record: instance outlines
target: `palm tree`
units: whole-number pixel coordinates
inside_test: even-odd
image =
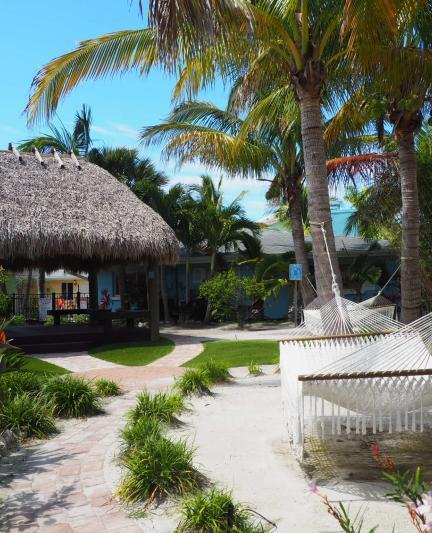
[[[432,5],[428,2],[402,0],[398,2],[371,2],[369,8],[375,9],[381,24],[374,24],[374,31],[366,30],[364,17],[359,16],[359,9],[364,8],[363,1],[350,4],[346,12],[346,26],[350,28],[351,54],[359,72],[366,81],[362,95],[366,101],[363,105],[370,119],[377,121],[383,130],[384,119],[390,124],[399,155],[402,204],[401,272],[402,321],[408,323],[419,317],[421,312],[420,255],[419,243],[420,233],[420,218],[415,137],[420,130],[424,114],[432,112],[432,58],[429,52],[432,47]]]
[[[233,70],[248,66],[243,91],[247,97],[247,89],[270,84],[276,88],[292,85],[300,104],[302,136],[306,175],[308,180],[316,281],[319,294],[325,299],[332,297],[332,282],[321,224],[326,226],[328,247],[337,281],[341,283],[340,270],[337,262],[333,231],[330,221],[330,209],[326,173],[326,159],[322,132],[321,93],[325,82],[332,87],[341,76],[337,68],[343,55],[339,37],[344,0],[330,0],[326,2],[287,0],[283,3],[266,0],[254,2],[227,0],[206,0],[202,2],[170,2],[155,0],[150,5],[150,22],[156,30],[148,29],[118,32],[79,43],[78,48],[52,61],[40,70],[33,82],[33,91],[27,108],[30,123],[42,117],[47,119],[56,108],[61,98],[84,79],[103,77],[133,69],[145,74],[154,66],[161,63],[171,72],[178,71],[179,65],[186,67],[180,82],[192,91],[212,82],[217,74],[228,80]]]
[[[23,151],[30,151],[35,147],[41,152],[48,152],[54,149],[62,153],[67,153],[73,151],[76,155],[87,156],[87,155],[92,144],[91,133],[92,115],[90,107],[83,104],[82,109],[76,113],[75,117],[73,130],[69,131],[60,120],[59,127],[52,123],[49,124],[49,132],[41,134],[32,138],[21,141],[18,146],[18,150]]]
[[[261,120],[256,129],[249,126],[247,117],[243,120],[229,110],[222,110],[210,103],[192,101],[178,105],[163,124],[144,128],[140,137],[146,144],[153,143],[166,142],[164,153],[166,158],[175,157],[182,163],[187,161],[196,160],[234,175],[258,177],[265,171],[272,171],[275,176],[271,181],[278,184],[279,195],[285,198],[289,206],[292,223],[292,230],[297,262],[302,264],[304,275],[310,277],[309,264],[305,247],[303,226],[300,202],[303,174],[298,149],[297,121],[293,118],[293,125],[283,128],[280,120],[268,123]],[[309,283],[304,282],[301,286],[303,300],[306,306],[314,297],[314,293]],[[248,126],[248,135],[242,135],[242,127]],[[294,103],[294,114],[297,109]],[[254,108],[249,114],[254,114]]]
[[[214,276],[217,270],[217,254],[221,249],[225,252],[238,250],[243,242],[249,243],[251,236],[258,238],[260,228],[256,223],[247,218],[240,203],[244,193],[239,194],[230,204],[223,204],[222,179],[216,185],[208,175],[202,175],[200,185],[191,186],[191,193],[196,203],[196,210],[194,214],[197,224],[202,230],[203,238],[202,247],[210,256],[210,277]],[[208,306],[205,320],[208,321],[211,312]]]
[[[357,210],[348,220],[346,231],[350,232],[354,227],[364,238],[375,239],[388,239],[394,247],[401,247],[403,229],[402,218],[404,214],[402,209],[401,182],[398,168],[382,174],[377,182],[360,191],[351,190],[347,197]],[[420,245],[420,282],[426,290],[430,285],[432,266],[432,249],[430,237],[432,229],[432,127],[425,125],[418,135],[416,142],[416,153],[418,173],[417,179],[419,189],[421,193],[419,197],[420,225],[419,241]],[[375,209],[378,204],[380,209]]]

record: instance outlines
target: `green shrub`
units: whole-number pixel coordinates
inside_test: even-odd
[[[178,392],[184,396],[211,394],[209,389],[210,381],[206,373],[205,373],[200,369],[188,369],[183,375],[176,380],[174,387]]]
[[[176,532],[181,533],[224,533],[228,531],[235,533],[251,533],[264,531],[263,527],[255,522],[251,519],[252,515],[242,504],[233,502],[231,493],[224,490],[214,488],[205,492],[200,492],[182,501],[180,511],[183,518],[177,527]]]
[[[215,383],[226,382],[230,380],[231,376],[227,365],[214,359],[210,359],[200,366],[200,368],[207,377],[210,383]]]
[[[23,393],[16,396],[3,404],[0,413],[0,431],[8,429],[23,437],[31,437],[46,438],[56,431],[52,405],[41,395],[33,396],[28,393]]]
[[[85,324],[89,323],[89,315],[87,314],[77,314],[79,315],[74,315],[73,320],[74,323],[81,324]]]
[[[32,396],[40,393],[43,389],[46,378],[43,377],[32,372],[22,371],[16,371],[5,374],[0,377],[0,401],[13,398],[24,393],[27,393]]]
[[[156,394],[152,394],[147,391],[144,391],[137,396],[137,403],[135,407],[128,412],[129,422],[134,423],[143,417],[152,417],[157,419],[162,422],[169,424],[176,420],[175,415],[179,414],[185,410],[185,405],[184,400],[180,395],[161,392]]]
[[[91,385],[91,384],[82,378],[76,377],[69,375],[60,375],[51,378],[46,381],[44,388],[44,394],[52,400],[55,414],[62,417],[81,417],[96,414],[102,411],[101,401],[97,393]]]
[[[129,423],[122,431],[121,435],[123,446],[123,451],[127,452],[131,450],[142,448],[149,439],[157,440],[161,438],[163,432],[161,423],[157,418],[151,417],[143,417],[138,419],[135,423]]]
[[[173,442],[165,438],[151,438],[146,440],[142,446],[131,453],[124,456],[122,464],[126,470],[126,475],[122,481],[117,493],[123,501],[128,503],[141,502],[147,502],[148,506],[152,501],[160,502],[169,495],[182,495],[190,491],[196,490],[203,483],[203,476],[194,468],[192,463],[194,451],[186,441]]]
[[[248,372],[249,374],[254,376],[258,376],[263,374],[261,366],[257,364],[253,361],[251,361],[248,366]]]
[[[109,379],[103,378],[99,378],[92,383],[98,395],[102,397],[117,396],[122,394],[122,391],[119,385],[114,381]]]
[[[26,318],[25,316],[21,314],[16,314],[18,315],[14,315],[9,321],[9,325],[22,325],[26,324]]]

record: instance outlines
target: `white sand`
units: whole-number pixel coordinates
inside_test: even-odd
[[[307,492],[307,480],[291,452],[287,442],[282,419],[279,376],[272,373],[252,378],[246,377],[238,379],[234,384],[215,387],[215,397],[196,398],[192,400],[192,410],[183,417],[186,426],[172,433],[179,436],[188,436],[197,448],[197,465],[209,478],[220,486],[233,489],[235,499],[249,504],[262,514],[277,524],[279,532],[334,532],[340,530],[335,520],[329,516],[318,496]],[[322,492],[327,494],[331,501],[342,501],[347,504],[353,518],[359,509],[365,510],[364,532],[379,524],[379,532],[394,531],[398,533],[413,531],[404,506],[382,499],[386,487],[379,483],[334,482],[331,486],[321,487]],[[138,521],[144,530],[162,533],[172,532],[178,521],[175,510],[171,504],[168,509],[160,508],[152,518]],[[236,376],[247,375],[246,369],[235,369]]]

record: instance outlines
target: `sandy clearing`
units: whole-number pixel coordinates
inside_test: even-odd
[[[292,454],[286,438],[282,417],[280,383],[278,374],[267,374],[261,377],[237,379],[235,384],[215,388],[215,396],[211,398],[197,398],[192,401],[193,411],[183,418],[188,425],[175,433],[189,436],[197,449],[197,462],[208,476],[222,486],[232,488],[237,499],[251,504],[262,514],[277,523],[279,532],[327,532],[338,531],[337,523],[328,515],[324,506],[316,495],[308,494],[305,475]],[[395,532],[406,532],[412,529],[405,508],[401,505],[383,500],[376,501],[371,495],[383,495],[385,488],[381,483],[357,483],[344,481],[321,488],[332,501],[342,501],[350,506],[352,517],[362,508],[366,510],[364,532],[379,523],[379,531],[390,532],[395,525]],[[246,375],[246,369],[236,369],[236,375]],[[264,367],[267,373],[270,367]]]
[[[246,368],[234,369],[237,380],[233,384],[215,387],[214,396],[191,399],[191,410],[183,416],[184,426],[171,432],[173,436],[188,438],[196,448],[196,464],[209,478],[220,486],[232,489],[236,499],[248,503],[265,516],[277,523],[277,531],[284,533],[315,533],[340,531],[336,522],[329,515],[318,497],[308,493],[306,477],[292,454],[286,438],[282,417],[279,375],[273,373],[273,367],[265,366],[265,375],[258,377],[247,377]],[[332,483],[321,488],[331,501],[342,501],[348,505],[353,517],[360,508],[366,511],[363,532],[379,524],[379,532],[388,532],[405,533],[413,530],[403,506],[382,499],[386,488],[381,482],[350,482],[345,481]],[[175,504],[171,502],[151,512],[148,517],[138,521],[144,531],[162,533],[172,533],[179,520]],[[115,484],[119,472],[113,472],[106,462],[106,471],[111,470],[111,485]]]

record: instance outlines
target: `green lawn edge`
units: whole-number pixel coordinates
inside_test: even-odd
[[[25,371],[30,371],[36,373],[64,374],[71,372],[69,370],[49,362],[39,359],[35,356],[26,356],[24,365],[22,369]]]
[[[213,359],[227,365],[232,368],[234,367],[247,366],[253,361],[257,364],[275,364],[279,357],[279,350],[278,341],[266,340],[243,340],[239,341],[231,340],[223,340],[219,341],[209,341],[204,343],[204,349],[199,355],[182,365],[183,367],[198,368],[208,360]]]
[[[123,343],[107,345],[103,345],[89,350],[89,355],[110,362],[126,366],[144,366],[168,354],[174,349],[175,343],[167,338],[161,337],[157,342],[146,341]]]

